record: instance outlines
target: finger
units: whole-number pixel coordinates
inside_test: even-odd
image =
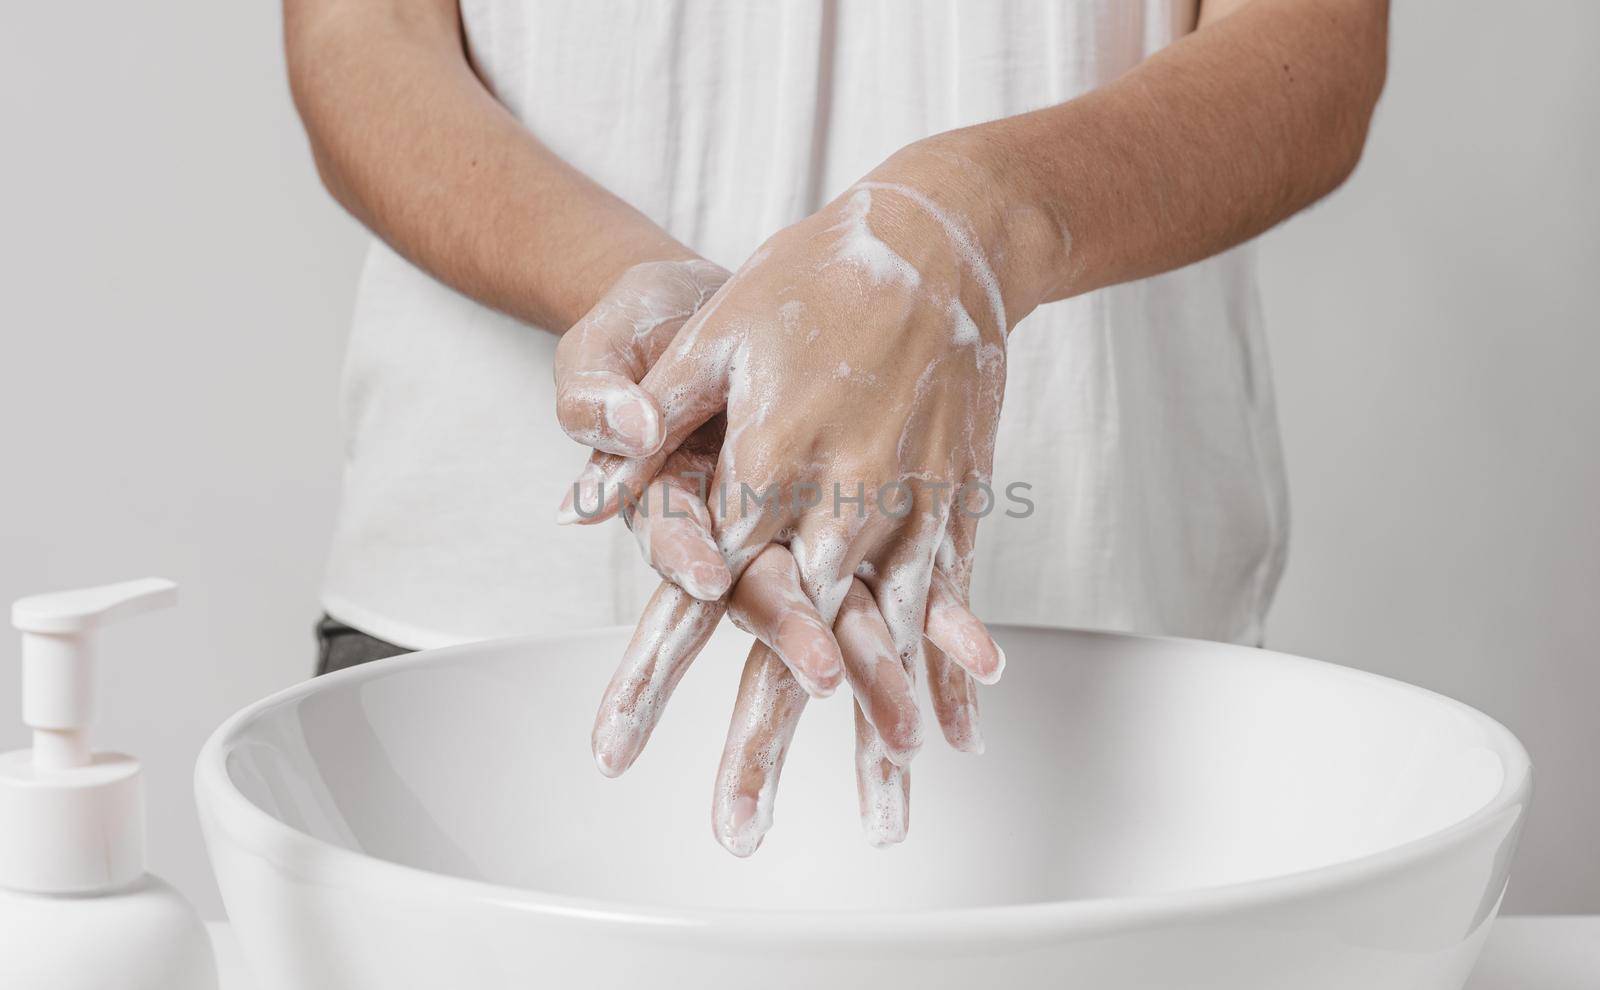
[[[925,652],[930,696],[936,718],[948,743],[958,751],[979,754],[985,750],[979,723],[978,688],[975,680],[963,669],[944,655],[937,647],[930,644]]]
[[[615,516],[629,500],[637,504],[649,482],[659,473],[672,453],[694,432],[726,408],[730,355],[713,340],[702,340],[699,330],[716,305],[715,300],[688,322],[671,348],[647,373],[640,386],[657,399],[662,412],[662,442],[647,456],[626,457],[595,451],[563,501],[556,518],[559,524],[595,524]]]
[[[949,522],[949,506],[932,485],[914,484],[908,486],[903,482],[904,497],[882,510],[890,515],[899,506],[898,524],[882,548],[872,556],[872,576],[866,579],[893,637],[903,663],[912,671],[922,667],[924,637],[930,585],[938,551],[945,541]]]
[[[644,498],[647,484],[660,473],[673,450],[673,443],[669,439],[655,454],[641,458],[631,458],[595,451],[563,498],[556,515],[558,525],[590,525],[606,521],[640,504]]]
[[[714,539],[711,520],[705,502],[708,478],[714,469],[723,440],[725,418],[718,415],[690,436],[668,459],[656,481],[646,490],[637,511],[624,511],[624,517],[642,549],[645,560],[663,576],[702,600],[714,601],[726,594],[734,579]]]
[[[845,676],[861,713],[875,732],[888,759],[899,766],[907,766],[922,745],[922,726],[913,677],[901,661],[889,631],[868,588],[860,580],[853,580],[834,624],[834,632],[844,660]]]
[[[796,484],[791,511],[800,518],[785,531],[789,537],[787,544],[799,570],[802,588],[826,621],[835,621],[844,600],[856,580],[855,573],[865,553],[882,535],[872,528],[874,520],[867,517],[850,517],[823,503],[819,485]]]
[[[924,628],[927,614],[928,588],[933,569],[931,555],[924,552],[916,542],[895,547],[889,558],[872,568],[866,582],[872,592],[890,633],[902,664],[910,671],[921,667],[924,648]]]
[[[654,399],[625,375],[608,369],[558,371],[557,392],[557,418],[564,431],[579,443],[598,450],[630,457],[642,457],[654,452],[663,444],[662,415]]]
[[[947,576],[963,602],[967,600],[975,555],[977,529],[983,513],[992,510],[991,493],[985,475],[974,473],[952,494],[946,532],[936,558],[936,567]]]
[[[771,400],[786,370],[747,359],[742,346],[733,358],[740,372],[732,378],[727,394],[727,432],[717,460],[711,492],[711,513],[718,544],[736,577],[771,542],[790,543],[794,535],[789,524],[810,514],[823,500],[822,487],[813,481],[814,465],[808,464],[802,448],[810,441],[803,435],[793,435],[793,424]],[[829,596],[813,597],[820,609]],[[834,604],[846,588],[841,582]],[[824,610],[824,616],[831,622],[832,612]]]
[[[709,602],[719,600],[731,587],[734,578],[712,535],[710,516],[700,493],[675,478],[664,478],[647,490],[640,510],[629,514],[628,522],[647,562],[666,580],[677,585],[694,597]]]
[[[746,857],[754,853],[772,826],[775,796],[784,760],[808,697],[780,658],[764,643],[755,644],[746,662],[714,790],[712,817],[714,834],[718,842],[735,856]]]
[[[631,457],[652,454],[664,441],[663,418],[657,402],[638,383],[682,327],[727,278],[727,273],[713,263],[698,261],[649,263],[630,268],[601,302],[563,335],[557,349],[555,368],[558,421],[572,439],[600,450]]]
[[[970,610],[965,601],[965,595],[945,572],[937,568],[932,573],[925,629],[927,640],[948,658],[972,675],[981,684],[989,685],[998,682],[1004,669],[1005,656],[984,625]]]
[[[733,588],[728,609],[734,623],[771,647],[809,695],[820,698],[833,694],[843,677],[843,657],[828,625],[803,590],[797,566],[787,548],[774,544],[767,546],[746,569]]]
[[[883,742],[858,704],[855,709],[856,748],[855,753],[860,819],[869,844],[882,848],[903,842],[909,828],[909,804],[910,770],[888,757]]]
[[[983,753],[984,744],[980,728],[977,683],[966,669],[946,655],[939,641],[949,644],[955,637],[940,622],[938,631],[930,627],[930,639],[926,649],[926,664],[930,696],[936,718],[948,743],[959,752]],[[983,511],[982,503],[986,496],[978,485],[964,485],[954,494],[945,537],[937,555],[936,574],[945,579],[942,591],[935,578],[935,594],[948,593],[964,606],[970,581],[977,525]],[[1003,666],[1003,655],[992,665],[976,660],[971,662],[998,675]],[[972,475],[968,481],[981,480],[981,476]],[[939,642],[932,639],[936,631]]]
[[[752,485],[729,482],[727,473],[720,469],[714,479],[708,506],[712,517],[713,535],[722,556],[737,580],[768,546],[784,542],[791,513],[783,486],[775,484]]]
[[[628,458],[596,451],[564,497],[557,513],[557,524],[590,525],[605,521],[617,515],[625,506],[639,502],[647,485],[662,469],[666,461],[683,441],[685,433],[700,427],[721,411],[722,398],[709,393],[698,398],[692,412],[674,422],[671,411],[666,414],[665,440],[653,454],[638,458]]]
[[[596,451],[591,454],[582,471],[565,494],[556,514],[556,522],[560,525],[597,523],[616,515],[616,509],[607,505],[610,487],[604,483],[608,474],[627,462],[624,458]]]
[[[678,682],[710,637],[725,610],[721,604],[698,601],[670,583],[662,583],[647,604],[628,647],[602,698],[591,737],[592,752],[600,771],[608,777],[619,776],[633,764],[645,746]]]

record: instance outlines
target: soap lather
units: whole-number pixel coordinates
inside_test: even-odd
[[[145,816],[143,782],[138,761],[124,754],[92,751],[86,736],[93,716],[96,630],[108,622],[176,603],[177,585],[159,577],[24,598],[13,603],[12,623],[22,634],[22,718],[33,732],[32,748],[0,754],[0,931],[8,945],[0,954],[0,987],[48,986],[65,990],[217,990],[216,966],[205,930],[193,907],[174,888],[145,871]]]

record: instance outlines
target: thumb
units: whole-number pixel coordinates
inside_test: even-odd
[[[707,331],[705,325],[716,304],[703,310],[643,378],[640,387],[651,397],[666,397],[658,406],[661,437],[650,452],[636,456],[618,456],[605,453],[594,454],[558,509],[557,521],[562,524],[596,524],[615,516],[626,503],[638,503],[651,480],[661,471],[667,461],[692,434],[726,408],[730,358],[725,347],[698,340],[700,330],[715,338],[717,331]],[[579,510],[580,504],[594,508]]]
[[[645,457],[657,451],[665,440],[664,417],[656,400],[637,384],[686,322],[727,278],[727,272],[707,261],[650,262],[629,269],[590,312],[564,334],[557,348],[555,367],[557,418],[564,431],[576,441],[600,451],[628,457]]]

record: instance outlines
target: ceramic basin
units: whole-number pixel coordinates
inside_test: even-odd
[[[262,986],[283,990],[438,988],[926,988],[1023,987],[1427,990],[1462,986],[1502,895],[1532,781],[1525,751],[1505,729],[1479,712],[1421,689],[1345,668],[1250,648],[1191,641],[1001,627],[996,634],[1010,657],[1003,683],[984,692],[985,755],[948,752],[935,734],[915,763],[910,838],[888,851],[868,847],[857,826],[849,703],[843,695],[810,705],[781,784],[774,829],[753,859],[733,859],[711,838],[710,791],[747,638],[725,628],[686,677],[644,757],[620,780],[602,778],[587,751],[592,711],[628,634],[623,629],[493,642],[414,654],[309,681],[245,709],[217,730],[199,758],[196,789],[212,861],[243,950]]]

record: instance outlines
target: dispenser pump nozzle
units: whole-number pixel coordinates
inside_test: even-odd
[[[22,632],[23,720],[33,731],[33,748],[0,754],[0,888],[39,894],[93,894],[114,890],[135,881],[144,871],[144,796],[138,760],[120,753],[90,751],[86,733],[93,716],[95,629],[113,620],[176,603],[176,584],[163,578],[148,578],[116,584],[26,597],[13,602],[12,624]]]
[[[163,578],[147,578],[109,585],[26,597],[13,602],[12,624],[23,633],[22,652],[23,680],[22,719],[33,731],[33,765],[40,771],[63,770],[87,766],[92,758],[86,732],[93,717],[94,679],[94,630],[111,621],[177,603],[177,584]]]

